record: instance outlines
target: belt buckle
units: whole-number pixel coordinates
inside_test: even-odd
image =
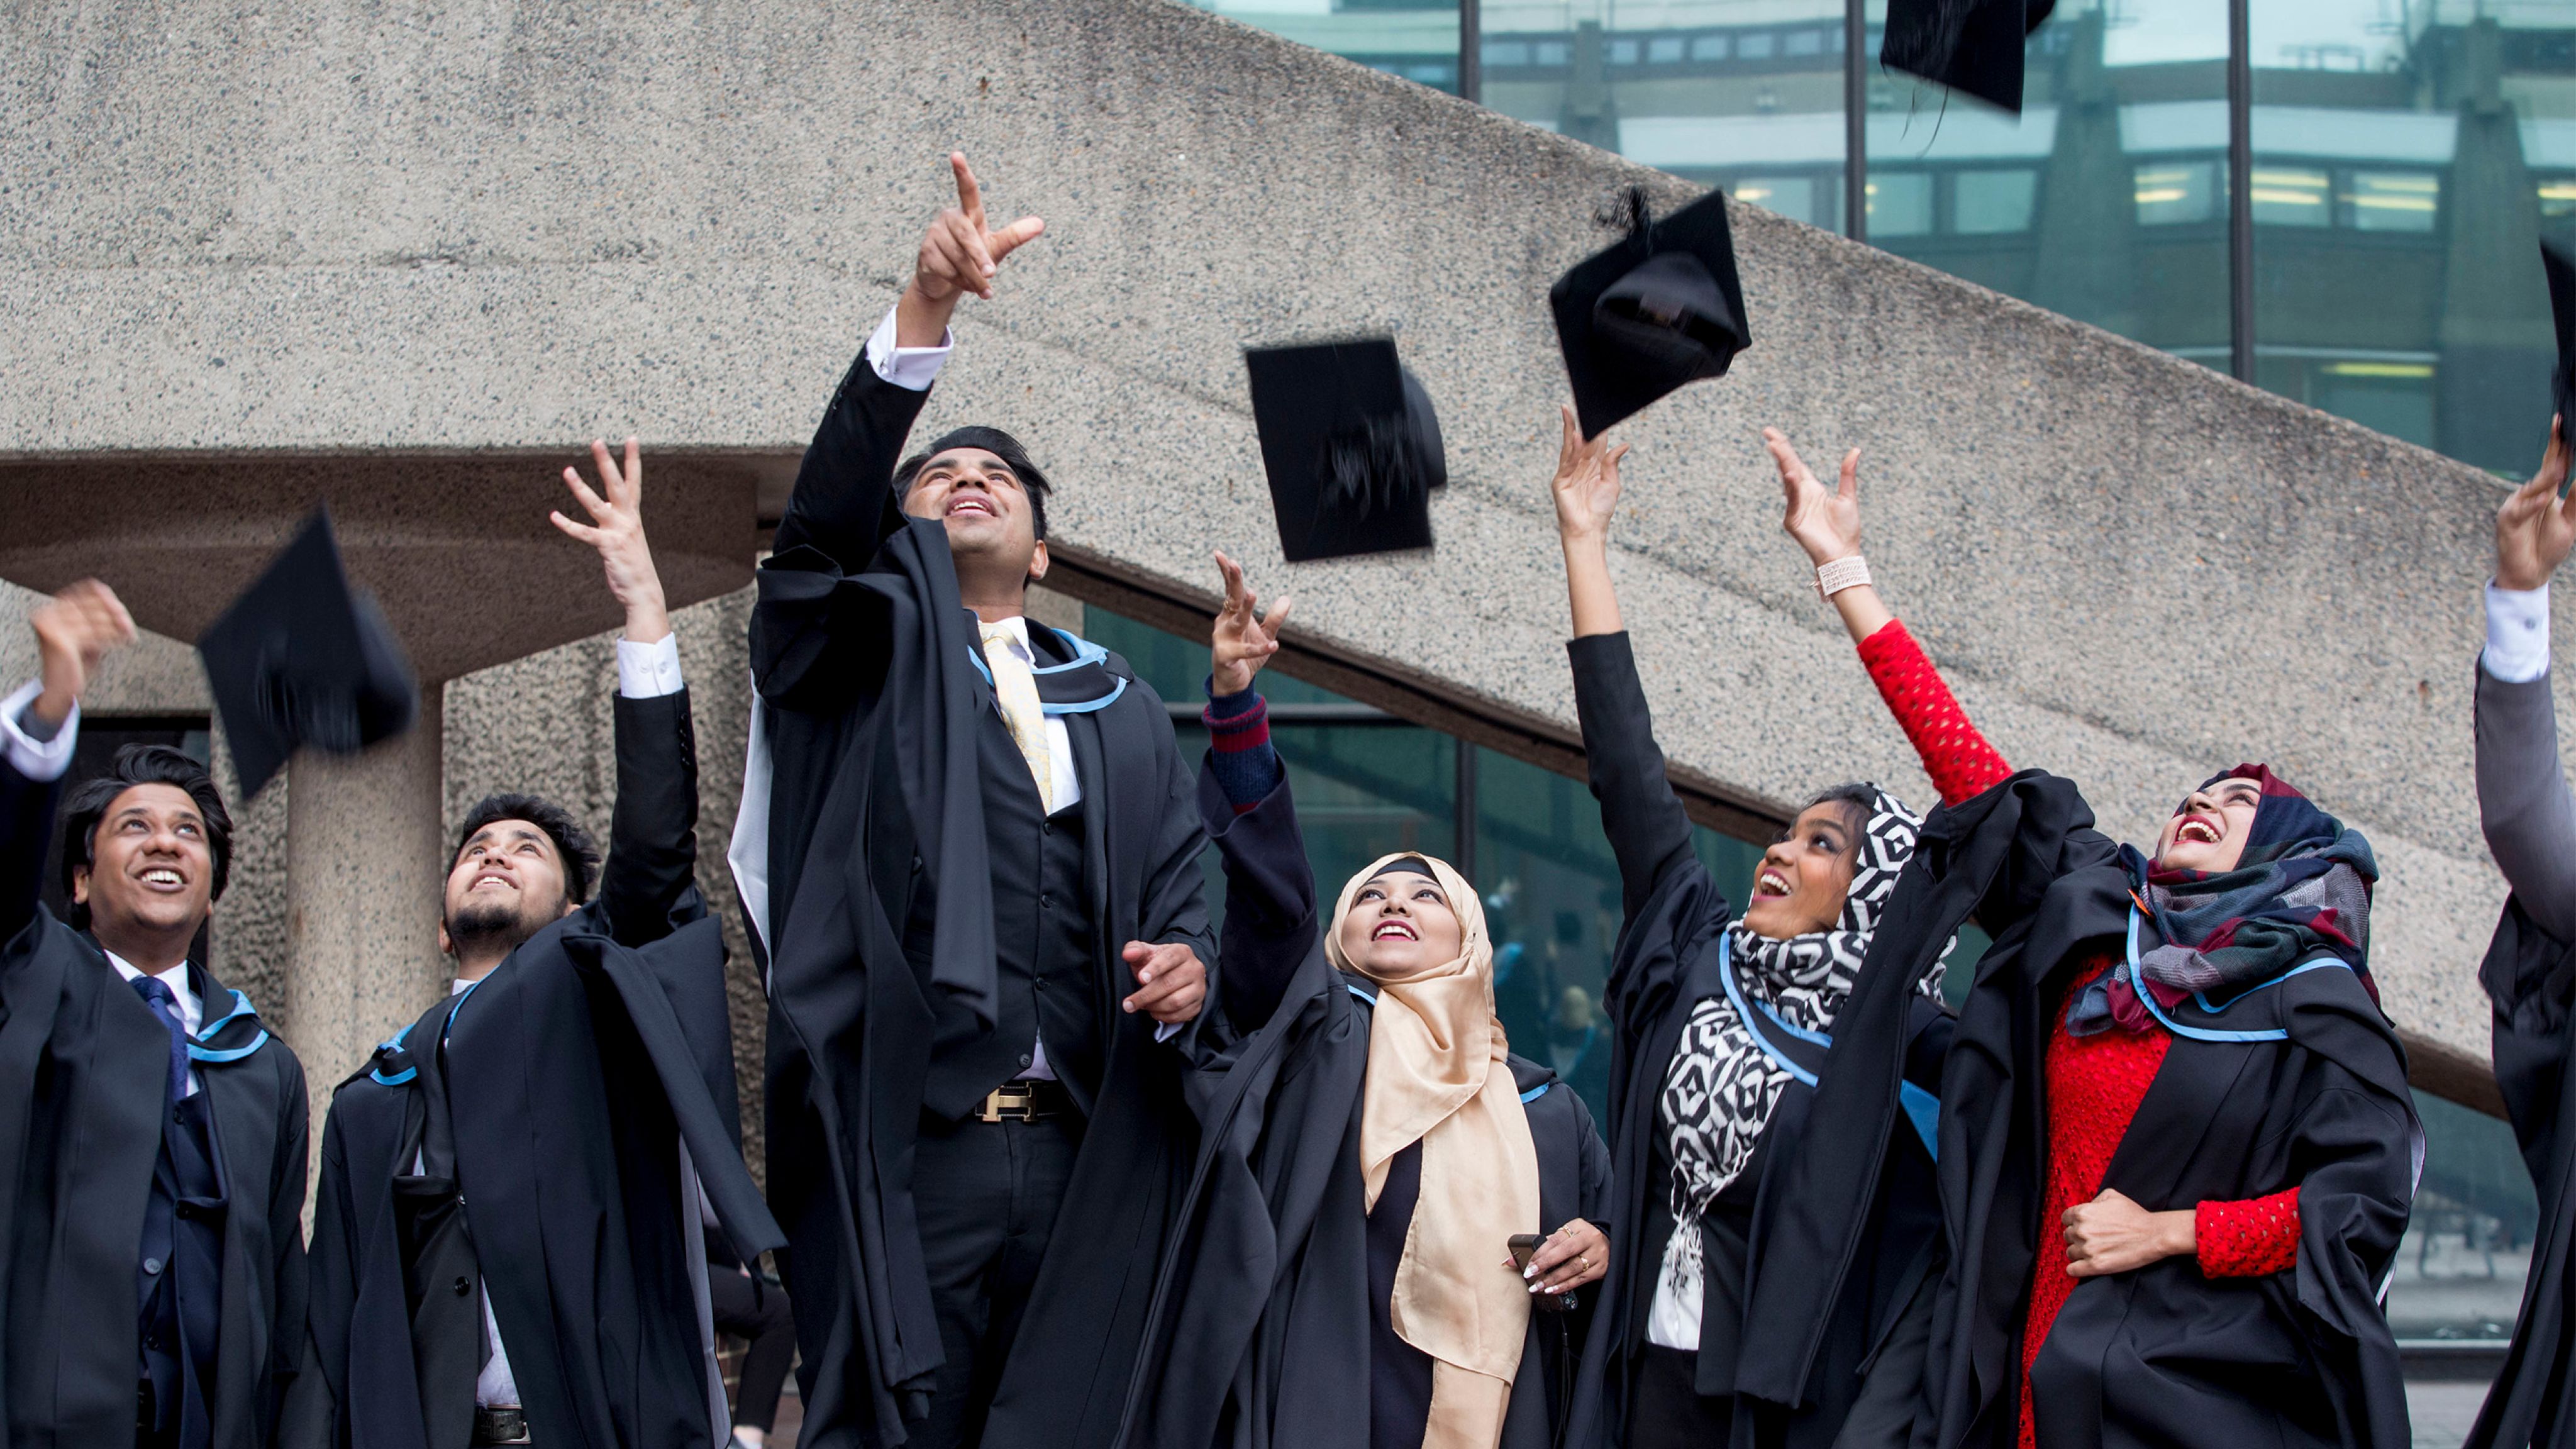
[[[472,1439],[478,1445],[497,1445],[524,1444],[532,1442],[524,1410],[516,1407],[495,1408],[478,1406],[475,1411]]]
[[[1006,1084],[987,1094],[977,1115],[979,1121],[990,1123],[1012,1120],[1027,1122],[1036,1120],[1037,1090],[1033,1084]]]

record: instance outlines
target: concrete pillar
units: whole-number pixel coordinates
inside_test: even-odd
[[[442,685],[423,685],[419,720],[404,736],[349,758],[299,752],[290,766],[287,832],[288,967],[285,979],[285,1034],[303,1061],[312,1098],[316,1161],[331,1087],[357,1067],[373,1047],[415,1017],[448,988],[449,971],[435,941],[442,881]]]

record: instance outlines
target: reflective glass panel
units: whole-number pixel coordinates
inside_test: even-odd
[[[1722,186],[1739,199],[1824,227],[1839,229],[1843,154],[1842,5],[1837,0],[1487,0],[1480,8],[1483,104],[1508,114],[1690,178]]]
[[[1868,66],[1867,158],[1873,201],[1866,238],[1875,245],[2133,338],[2224,367],[2227,352],[2225,0],[2159,0],[2151,5],[2065,0],[2026,44],[2025,108],[2019,118],[1875,64]],[[1895,176],[1923,178],[1933,203],[1922,225],[1900,209],[1876,205]],[[1884,2],[1872,0],[1870,49],[1879,48]]]
[[[2386,1302],[2391,1327],[2400,1339],[2501,1339],[2509,1336],[2523,1289],[2537,1217],[2536,1194],[2509,1127],[2499,1119],[2417,1092],[2415,1102],[2426,1133],[2427,1159]]]
[[[1459,89],[1457,0],[1186,0],[1191,4],[1454,95]]]
[[[2547,372],[2554,350],[2535,242],[2550,214],[2551,190],[2576,163],[2576,4],[2480,4],[2462,0],[2252,0],[2256,381],[2276,391],[2480,465],[2522,477],[2536,463],[2547,429]]]

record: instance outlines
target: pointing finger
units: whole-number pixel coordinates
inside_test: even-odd
[[[983,218],[983,206],[979,184],[962,152],[952,152],[949,158],[954,176],[960,208],[981,230]]]

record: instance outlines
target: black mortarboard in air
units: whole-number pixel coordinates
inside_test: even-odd
[[[2052,12],[2055,0],[1888,0],[1881,55],[1882,66],[1912,74],[2018,114],[2023,106],[2025,40]]]
[[[1735,354],[1750,344],[1723,195],[1714,191],[1658,222],[1648,217],[1642,191],[1627,196],[1629,235],[1578,264],[1554,283],[1549,296],[1583,434],[1591,438],[1689,382],[1724,375]]]
[[[2541,249],[2550,295],[2558,354],[2552,376],[2553,407],[2571,440],[2576,440],[2576,259],[2564,245],[2543,239]]]
[[[294,538],[200,638],[198,647],[230,745],[244,799],[256,793],[300,746],[347,754],[400,733],[412,725],[417,711],[417,687],[394,632],[371,598],[348,583],[326,509],[317,509]]]
[[[1400,366],[1392,339],[1368,338],[1306,345],[1248,349],[1245,354],[1256,423],[1284,556],[1290,562],[1431,547],[1428,490],[1446,483],[1445,457],[1434,409],[1420,382]]]

